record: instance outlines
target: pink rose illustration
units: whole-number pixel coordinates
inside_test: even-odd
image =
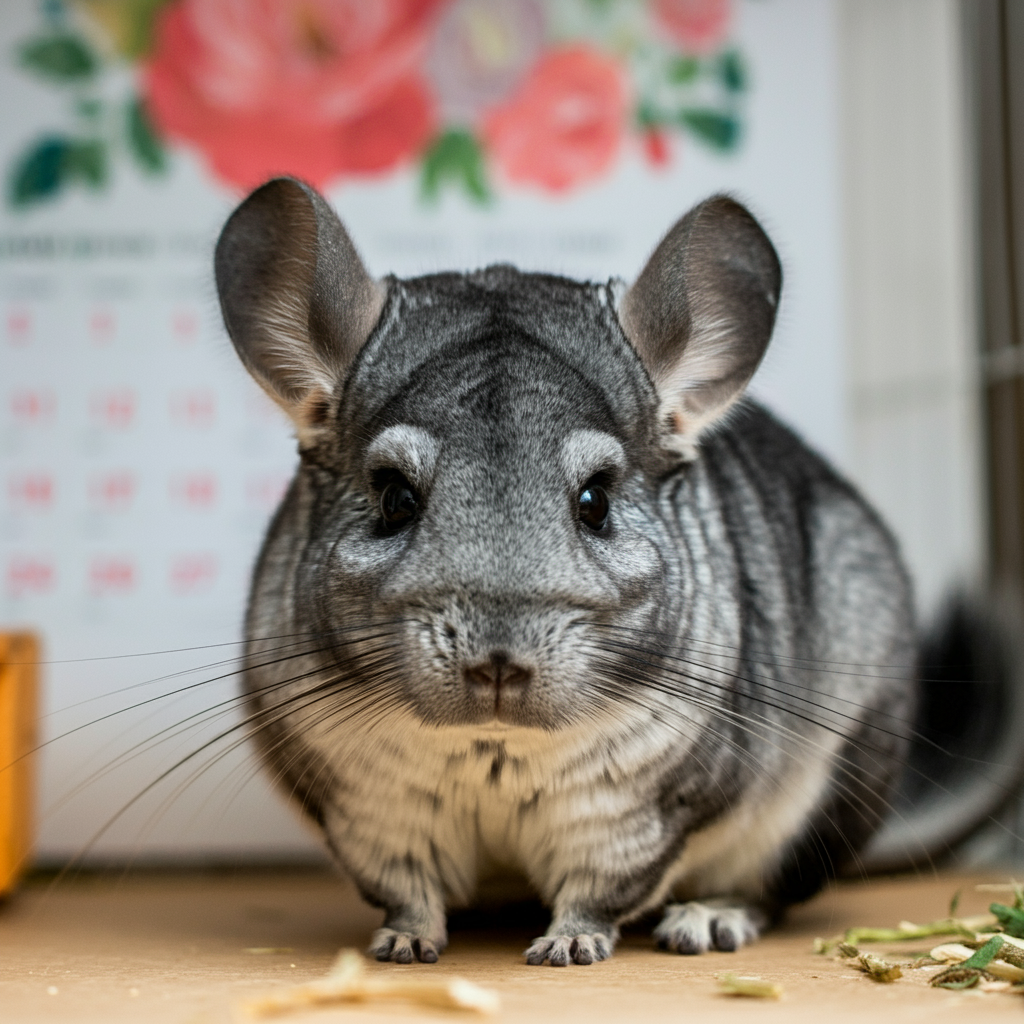
[[[445,13],[439,25],[427,62],[428,73],[438,95],[443,114],[456,121],[472,121],[480,111],[506,98],[540,54],[544,37],[544,14],[536,0],[458,0]]]
[[[724,40],[731,18],[731,0],[653,0],[652,8],[657,21],[673,40],[689,53],[710,53]]]
[[[153,57],[143,73],[148,111],[160,129],[170,137],[199,147],[219,177],[246,190],[276,174],[291,173],[322,187],[340,175],[381,173],[416,155],[435,131],[434,101],[420,71],[441,0],[176,0],[160,14]]]
[[[618,61],[581,44],[547,51],[509,100],[491,111],[484,120],[481,135],[502,173],[512,182],[534,184],[556,193],[602,175],[615,160],[622,141],[628,105],[628,92],[624,72]]]

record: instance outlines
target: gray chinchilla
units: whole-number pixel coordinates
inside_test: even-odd
[[[753,939],[789,903],[808,896],[863,848],[882,821],[914,735],[909,723],[921,701],[910,587],[893,538],[857,492],[767,411],[741,397],[769,342],[781,289],[781,267],[768,237],[744,207],[722,195],[699,204],[669,231],[632,287],[586,283],[498,266],[475,272],[372,281],[336,215],[315,190],[281,178],[259,188],[231,216],[217,246],[216,274],[225,323],[245,367],[295,423],[302,462],[267,536],[251,585],[245,682],[250,724],[266,765],[321,828],[337,860],[387,917],[370,944],[378,959],[435,961],[446,944],[446,911],[472,902],[481,878],[502,871],[521,874],[553,912],[550,928],[525,952],[529,964],[588,964],[611,955],[621,923],[658,909],[657,944],[682,953],[735,949]]]

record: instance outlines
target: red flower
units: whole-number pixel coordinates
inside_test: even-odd
[[[343,174],[382,172],[417,154],[435,129],[434,103],[419,70],[440,0],[176,0],[159,15],[155,53],[144,74],[148,111],[167,136],[197,145],[223,180],[247,189],[279,173],[295,174],[320,187]]]
[[[731,17],[731,0],[654,0],[653,7],[657,19],[673,40],[689,52],[706,53],[713,51],[723,40],[728,28]]]
[[[600,176],[614,161],[622,142],[628,99],[624,73],[618,61],[580,45],[551,50],[541,58],[514,95],[506,103],[492,110],[483,123],[482,132],[485,142],[505,176],[512,182],[534,184],[556,192]]]
[[[642,141],[644,153],[650,165],[654,167],[665,168],[671,161],[671,153],[665,131],[658,128],[650,128],[643,133]]]

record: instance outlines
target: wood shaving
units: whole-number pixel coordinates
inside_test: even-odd
[[[784,991],[781,983],[766,981],[760,978],[738,976],[732,973],[727,973],[717,978],[720,992],[725,995],[757,998],[780,999]]]
[[[312,1006],[345,1003],[361,1003],[380,1000],[405,1000],[435,1008],[473,1011],[488,1014],[496,1013],[501,1006],[498,993],[460,978],[402,976],[398,974],[387,976],[371,976],[366,973],[363,958],[355,950],[342,950],[329,973],[322,979],[286,988],[246,1002],[240,1008],[248,1017],[262,1017],[307,1009]]]
[[[946,943],[935,947],[931,950],[929,955],[936,961],[942,963],[958,963],[968,959],[972,956],[974,951],[962,943]]]

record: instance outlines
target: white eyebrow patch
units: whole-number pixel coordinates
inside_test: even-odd
[[[571,432],[563,441],[560,456],[561,465],[566,475],[574,485],[581,485],[597,472],[606,471],[622,473],[625,469],[626,463],[625,452],[620,442],[610,434],[594,430],[581,429]]]
[[[410,482],[423,486],[433,475],[439,451],[439,443],[428,431],[413,425],[398,424],[385,429],[369,445],[366,454],[368,468],[371,473],[380,469],[395,469],[402,473]]]

